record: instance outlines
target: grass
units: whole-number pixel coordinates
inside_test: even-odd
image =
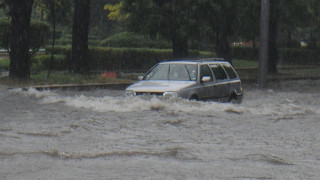
[[[8,70],[9,68],[10,62],[9,58],[7,58],[1,59],[0,57],[0,69],[3,69]]]
[[[47,72],[43,71],[36,74],[32,74],[29,80],[26,80],[12,79],[8,77],[4,77],[0,78],[0,84],[5,84],[11,87],[20,87],[29,86],[42,85],[63,84],[81,84],[100,83],[130,83],[131,81],[132,80],[124,79],[119,79],[102,77],[100,74],[92,75],[84,75],[72,73],[70,73],[66,71],[56,72],[52,72],[49,79],[47,79]]]
[[[318,67],[309,68],[311,67],[300,68],[294,68],[290,69],[290,68],[283,69],[279,68],[278,71],[281,74],[285,74],[289,76],[304,77],[320,77],[320,67],[318,66]]]
[[[235,68],[256,68],[258,67],[258,63],[257,61],[249,60],[234,59],[233,58],[232,63]]]

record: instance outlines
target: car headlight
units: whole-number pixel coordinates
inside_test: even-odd
[[[178,97],[178,92],[174,91],[167,91],[169,92],[164,92],[163,95],[165,97]]]
[[[127,90],[125,92],[125,96],[136,96],[136,92],[135,91]]]

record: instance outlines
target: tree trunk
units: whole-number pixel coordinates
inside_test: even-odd
[[[280,6],[279,0],[271,0],[270,3],[270,8],[271,12],[270,17],[270,25],[269,30],[270,28],[269,39],[269,49],[268,72],[273,73],[277,73],[277,68],[276,66],[278,62],[279,58],[278,46],[278,42],[280,27],[280,17],[279,4]]]
[[[172,39],[173,51],[173,57],[176,58],[183,58],[188,57],[188,41],[187,37],[182,37],[184,38],[178,37],[176,37]]]
[[[11,78],[30,79],[30,60],[31,56],[29,52],[30,44],[30,26],[31,14],[34,1],[32,0],[11,0],[10,3],[11,27],[10,50],[9,57],[10,55],[10,70],[9,75]]]
[[[71,70],[77,73],[88,72],[90,69],[88,59],[88,36],[89,32],[90,10],[90,0],[74,0],[74,13],[73,24],[72,41],[71,66]]]
[[[267,66],[268,68],[269,44],[269,35],[270,15],[270,0],[261,0],[261,6],[260,25],[260,35],[259,39],[260,43],[259,52],[259,60],[258,77],[257,81],[258,85],[262,88],[266,88],[267,86],[267,77],[268,71]]]

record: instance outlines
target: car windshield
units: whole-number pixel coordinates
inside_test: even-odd
[[[159,64],[151,70],[145,77],[144,80],[170,80],[189,81],[196,81],[197,79],[197,65],[193,64]]]

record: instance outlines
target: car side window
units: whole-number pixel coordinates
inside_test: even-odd
[[[224,63],[223,66],[223,67],[226,71],[228,74],[230,79],[234,79],[237,78],[237,75],[235,71],[230,64],[228,64]]]
[[[228,79],[227,75],[224,70],[221,66],[220,64],[211,64],[210,67],[213,72],[215,76],[216,80],[224,80]]]
[[[206,65],[201,65],[200,68],[200,80],[205,76],[207,76],[211,78],[211,82],[213,79],[213,77],[209,67]]]

